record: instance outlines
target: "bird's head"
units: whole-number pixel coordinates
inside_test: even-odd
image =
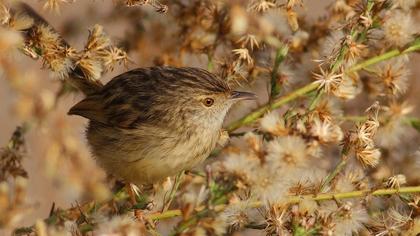
[[[174,102],[173,100],[175,110],[182,111],[183,116],[194,124],[203,124],[211,127],[214,125],[221,126],[226,115],[231,106],[237,102],[243,100],[251,100],[256,99],[256,95],[252,93],[233,90],[230,87],[223,79],[205,70],[194,68],[177,68],[177,74],[178,73],[171,86],[173,90],[168,92],[178,95]]]

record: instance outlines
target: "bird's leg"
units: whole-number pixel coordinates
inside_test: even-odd
[[[164,203],[162,208],[162,212],[163,212],[169,209],[170,205],[174,198],[176,194],[177,189],[178,189],[182,179],[184,176],[185,171],[181,171],[175,178],[174,183],[169,193],[169,196],[167,200],[165,201],[164,199]]]
[[[126,185],[126,189],[127,193],[128,194],[130,199],[130,202],[134,207],[137,203],[137,195],[138,197],[141,193],[141,190],[135,185],[131,183],[127,183]]]
[[[131,183],[127,183],[126,185],[126,189],[129,196],[130,202],[132,205],[134,211],[134,215],[138,220],[143,221],[144,219],[144,215],[142,210],[136,208],[137,202],[137,195],[138,197],[141,193],[141,190],[135,185]]]

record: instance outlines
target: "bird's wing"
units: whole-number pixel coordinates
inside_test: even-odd
[[[112,100],[107,99],[102,96],[98,95],[93,95],[87,97],[72,107],[68,113],[68,114],[73,115],[78,115],[94,121],[120,128],[135,128],[142,118],[141,112],[135,108],[133,108],[132,103],[128,101],[122,104],[115,104],[118,102],[118,98],[110,99]]]
[[[155,86],[151,85],[149,81],[144,81],[140,84],[138,80],[148,77],[143,71],[137,70],[135,71],[128,72],[113,79],[99,92],[88,96],[84,99],[72,107],[68,113],[71,115],[78,115],[86,118],[95,121],[108,125],[121,128],[134,128],[139,124],[147,120],[150,115],[149,110],[150,106],[154,99],[152,95]]]

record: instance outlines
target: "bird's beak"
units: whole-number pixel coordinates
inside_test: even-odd
[[[256,100],[257,98],[257,97],[254,93],[238,91],[233,91],[230,96],[230,99],[235,100]]]

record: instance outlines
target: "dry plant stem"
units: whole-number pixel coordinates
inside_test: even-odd
[[[228,132],[232,132],[241,127],[252,123],[265,114],[268,110],[276,109],[288,103],[317,89],[318,88],[317,84],[311,83],[295,90],[288,94],[275,99],[270,103],[265,104],[255,110],[236,121],[235,121],[228,125],[226,129]],[[412,52],[420,50],[420,39],[416,39],[409,47],[404,50],[395,49],[387,52],[383,54],[373,57],[355,65],[346,70],[346,73],[353,73],[383,61],[399,56]]]
[[[175,197],[177,191],[181,183],[185,173],[186,172],[182,171],[175,177],[174,184],[171,189],[169,193],[169,196],[167,201],[165,201],[165,203],[162,209],[162,212],[167,211],[169,208],[172,202]]]
[[[398,189],[379,189],[374,191],[370,190],[364,190],[356,191],[341,193],[331,193],[319,194],[315,196],[313,195],[294,196],[290,197],[288,203],[291,204],[295,204],[300,202],[305,199],[310,200],[319,201],[345,199],[369,196],[383,196],[396,194],[411,193],[420,193],[420,186],[411,186],[409,187],[402,187]],[[145,216],[152,220],[161,220],[181,216],[182,212],[178,209],[174,210],[171,210],[160,213],[156,213]],[[253,208],[257,208],[263,206],[263,202],[257,201],[252,203],[249,207]],[[222,210],[224,209],[223,205],[219,207],[218,206],[218,210]]]

